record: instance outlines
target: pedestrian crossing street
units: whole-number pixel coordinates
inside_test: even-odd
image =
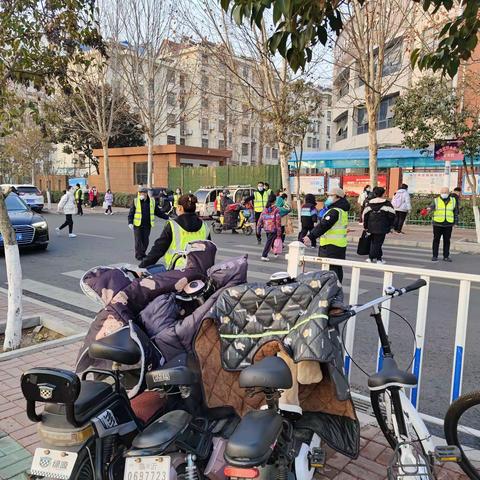
[[[84,295],[80,290],[79,281],[84,274],[84,270],[77,269],[63,272],[61,277],[65,277],[60,286],[25,278],[23,282],[24,293],[47,302],[51,301],[64,308],[78,311],[78,309],[92,317],[101,307]],[[217,254],[217,261],[222,261],[247,253],[249,266],[248,282],[267,282],[272,274],[281,271],[286,271],[287,263],[284,254],[275,259],[270,255],[270,263],[260,261],[263,246],[254,244],[254,238],[248,239],[248,243],[241,243],[242,237],[234,239],[239,243],[228,243],[220,245]],[[431,250],[413,247],[391,246],[386,245],[384,249],[384,257],[387,263],[420,268],[432,268]],[[359,292],[360,296],[374,288],[378,291],[383,282],[383,275],[375,272],[361,272],[361,287]],[[356,253],[356,245],[350,245],[347,250],[347,259],[364,261],[365,257],[359,257]],[[344,291],[347,296],[349,291],[350,271],[346,268],[344,280]],[[318,250],[306,248],[306,254],[315,256]],[[124,265],[126,262],[109,265],[114,266]],[[436,282],[449,285],[449,282]],[[438,267],[443,269],[442,261]],[[455,261],[455,254],[451,255]]]

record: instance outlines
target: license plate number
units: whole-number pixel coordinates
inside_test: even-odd
[[[148,457],[139,457],[127,458],[125,466],[124,480],[170,480],[170,456],[150,456]]]
[[[78,454],[73,452],[60,451],[56,450],[51,450],[43,448],[36,448],[31,469],[32,475],[40,476],[48,478],[67,480],[70,478],[77,459]]]

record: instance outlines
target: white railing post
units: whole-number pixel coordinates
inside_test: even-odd
[[[469,280],[460,280],[457,315],[455,341],[455,345],[451,389],[451,401],[453,401],[460,396],[462,389],[462,385],[464,361],[464,354],[467,330],[470,292],[470,288],[471,284]]]
[[[287,269],[288,273],[291,278],[296,278],[301,272],[301,266],[305,252],[305,246],[302,242],[294,241],[289,244],[288,249],[289,247],[287,259]]]
[[[428,307],[428,302],[430,282],[430,277],[426,276],[420,277],[428,283],[419,290],[419,295],[417,308],[416,325],[415,335],[416,341],[416,347],[414,353],[414,358],[412,370],[418,380],[417,386],[411,389],[410,398],[412,403],[415,408],[418,408],[419,397],[421,385],[421,379],[423,359],[423,352],[425,339],[426,323]]]
[[[347,378],[350,379],[351,371],[351,360],[350,355],[353,354],[355,330],[356,317],[349,318],[346,328],[344,362],[344,368]],[[350,284],[349,303],[350,305],[354,305],[358,303],[360,276],[361,269],[358,267],[352,267]]]
[[[382,312],[382,319],[384,326],[386,332],[388,333],[389,329],[390,310],[391,306],[391,300],[387,300],[384,304],[385,309]],[[386,288],[392,286],[393,280],[393,272],[389,271],[385,271],[384,274],[383,289],[383,293]],[[381,346],[381,342],[379,339],[378,345],[377,368],[377,372],[381,370],[383,363],[383,351]]]

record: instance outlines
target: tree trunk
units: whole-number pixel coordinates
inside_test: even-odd
[[[8,290],[8,308],[5,335],[4,344],[3,346],[4,350],[12,350],[19,347],[22,333],[22,274],[19,251],[14,230],[8,216],[3,195],[0,195],[0,232],[2,236],[4,244],[4,252],[7,276]]]
[[[372,189],[377,186],[378,179],[377,170],[377,158],[378,150],[377,131],[376,116],[376,112],[373,114],[369,112],[368,115],[368,119],[369,123],[368,127],[369,155],[369,166],[370,184]]]
[[[105,188],[105,192],[111,189],[110,180],[110,171],[109,154],[108,141],[106,142],[102,142],[103,153],[104,157],[104,172]]]
[[[286,144],[282,142],[279,142],[279,158],[281,173],[282,184],[282,188],[284,189],[287,194],[287,203],[292,204],[292,199],[289,179],[288,158],[288,150]]]
[[[152,188],[153,178],[153,145],[154,139],[153,141],[153,136],[147,134],[147,188]]]
[[[36,184],[35,166],[35,162],[34,161],[32,165],[31,176],[31,184],[34,185]]]
[[[301,224],[301,208],[300,187],[300,166],[299,163],[297,168],[296,183],[296,193],[297,215],[297,220],[298,232],[300,232],[302,227]]]
[[[480,243],[480,213],[479,208],[477,205],[477,194],[476,196],[477,188],[477,181],[476,176],[474,172],[474,166],[470,172],[470,167],[464,162],[465,169],[467,182],[472,193],[472,205],[474,216],[475,227],[477,240],[477,243]]]

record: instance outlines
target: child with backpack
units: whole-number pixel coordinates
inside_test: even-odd
[[[262,255],[261,260],[265,262],[269,262],[268,254],[274,245],[274,243],[277,239],[281,242],[282,231],[281,226],[281,220],[280,209],[275,206],[276,200],[275,194],[270,194],[265,208],[259,218],[257,225],[257,235],[260,236],[262,228],[267,235],[267,240]],[[279,255],[275,254],[276,258]]]

